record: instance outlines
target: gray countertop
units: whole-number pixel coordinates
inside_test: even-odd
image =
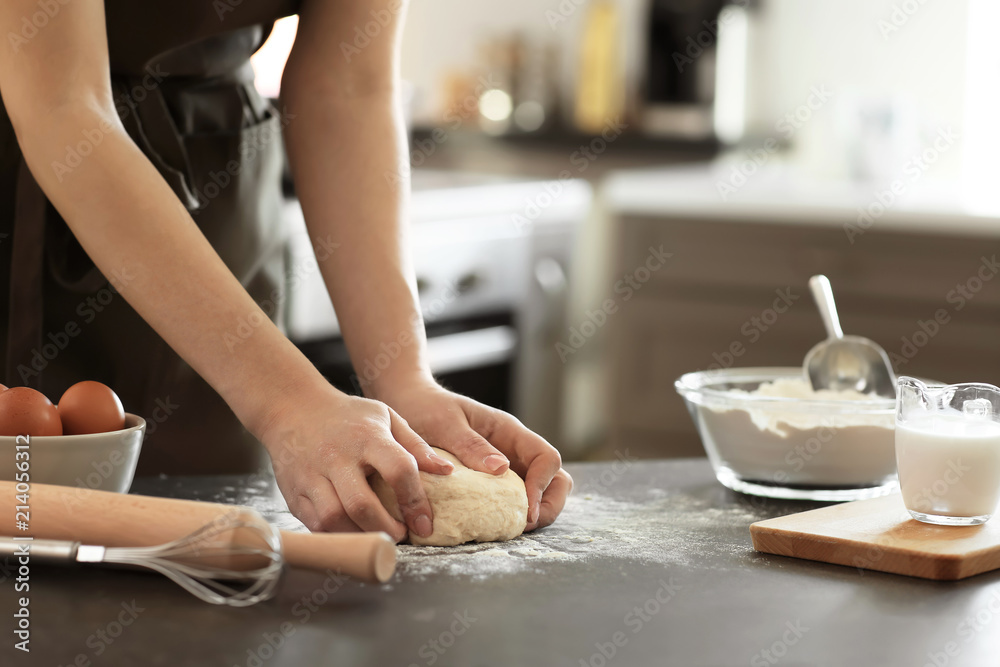
[[[13,651],[10,614],[4,611],[3,665],[272,665],[304,667],[323,665],[568,665],[921,665],[926,664],[971,665],[995,664],[1000,645],[1000,576],[993,573],[950,584],[753,553],[747,528],[752,521],[810,508],[816,505],[749,498],[726,490],[715,481],[706,460],[571,464],[578,488],[556,524],[508,543],[442,549],[402,547],[397,575],[385,586],[364,585],[315,572],[289,571],[274,599],[247,609],[221,608],[202,603],[159,576],[136,572],[33,567],[31,583],[32,654]],[[268,484],[235,477],[137,479],[135,492],[249,504],[288,529],[297,525]],[[14,609],[11,575],[4,569],[3,609]]]

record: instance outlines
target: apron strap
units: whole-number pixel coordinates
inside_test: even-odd
[[[7,348],[6,353],[6,377],[8,382],[19,381],[22,385],[40,388],[40,377],[38,373],[32,373],[25,377],[18,372],[20,366],[31,368],[33,352],[41,350],[43,321],[43,261],[46,203],[45,196],[22,157],[19,165],[13,230]]]

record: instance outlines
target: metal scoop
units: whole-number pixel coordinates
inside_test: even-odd
[[[805,357],[804,371],[813,389],[850,390],[896,399],[896,379],[887,354],[880,346],[867,338],[856,336],[844,336],[839,319],[830,282],[825,275],[817,275],[810,278],[809,285],[823,320],[829,339],[814,346]]]

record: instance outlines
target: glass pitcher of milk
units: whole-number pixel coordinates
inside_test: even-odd
[[[1000,388],[989,384],[969,383],[944,386],[929,386],[912,377],[900,376],[897,380],[897,403],[895,433],[895,447],[900,488],[905,506],[914,519],[929,523],[947,525],[978,525],[986,522],[994,513],[1000,500]]]

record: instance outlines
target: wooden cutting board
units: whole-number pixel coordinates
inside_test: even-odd
[[[929,525],[912,519],[904,507],[899,493],[883,497],[840,504],[758,522],[750,526],[754,549],[761,552],[937,580],[957,580],[1000,568],[1000,515],[981,526],[963,527]]]

